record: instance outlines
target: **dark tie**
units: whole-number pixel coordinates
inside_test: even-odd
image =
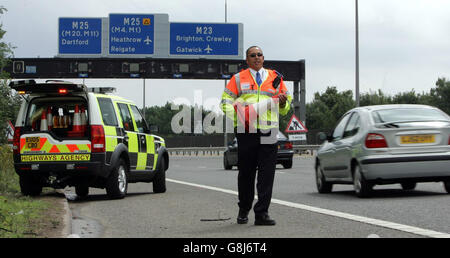
[[[259,72],[257,72],[256,77],[256,81],[258,85],[259,86],[260,86],[262,82],[261,77]]]

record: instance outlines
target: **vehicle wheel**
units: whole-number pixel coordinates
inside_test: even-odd
[[[356,165],[354,169],[354,180],[353,178],[354,184],[354,188],[356,195],[360,198],[364,198],[369,197],[372,190],[372,184],[366,181],[361,172],[361,169],[359,165]]]
[[[162,193],[166,192],[166,179],[165,175],[166,171],[165,166],[165,161],[163,157],[161,160],[160,170],[155,173],[157,173],[153,181],[153,192],[156,193]]]
[[[416,188],[417,184],[418,183],[412,182],[408,182],[406,183],[401,183],[402,189],[405,190],[414,190]]]
[[[316,182],[317,188],[319,193],[331,193],[332,191],[333,184],[326,182],[326,180],[320,165],[317,165],[316,168]]]
[[[292,168],[293,163],[292,159],[288,161],[284,161],[282,164],[282,165],[285,169],[289,169]]]
[[[108,196],[112,199],[119,199],[124,198],[127,192],[128,183],[127,178],[127,167],[125,162],[121,159],[119,162],[118,166],[114,168],[106,182],[106,191]]]
[[[75,191],[77,196],[81,198],[84,198],[88,196],[89,192],[89,187],[87,186],[81,185],[77,185],[79,186],[75,186]]]
[[[41,194],[42,190],[42,186],[38,179],[32,175],[21,175],[19,179],[19,182],[22,194],[26,196],[38,196]]]
[[[233,166],[229,165],[228,160],[225,154],[224,155],[223,161],[224,165],[224,169],[226,170],[230,170],[233,168],[231,167]]]
[[[443,182],[444,186],[444,187],[448,194],[449,192],[450,194],[450,181],[445,181]]]

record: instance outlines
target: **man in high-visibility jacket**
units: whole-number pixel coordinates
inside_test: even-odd
[[[224,113],[233,121],[238,145],[238,164],[239,172],[238,176],[239,208],[237,224],[246,224],[248,220],[248,214],[253,205],[256,173],[258,167],[257,186],[258,200],[254,207],[255,217],[255,225],[275,225],[275,220],[271,219],[268,213],[269,206],[271,201],[277,155],[277,145],[276,136],[279,126],[279,114],[284,115],[288,113],[292,99],[283,81],[282,75],[275,71],[263,68],[264,58],[261,48],[253,45],[246,52],[246,61],[249,67],[233,76],[227,85],[222,95],[221,107]]]

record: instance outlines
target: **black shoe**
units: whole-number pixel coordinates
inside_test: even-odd
[[[240,208],[239,213],[237,219],[237,223],[240,224],[247,224],[248,222],[248,214],[249,212],[245,210],[241,209]]]
[[[269,217],[270,216],[266,214],[264,215],[255,215],[255,225],[274,225],[276,224],[275,220],[274,220]]]

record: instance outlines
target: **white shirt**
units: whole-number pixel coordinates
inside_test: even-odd
[[[266,69],[262,68],[258,71],[260,73],[262,82],[263,82],[267,79],[268,75],[268,71],[267,73]],[[256,82],[256,75],[257,71],[251,68],[249,68],[250,71],[252,75]]]

